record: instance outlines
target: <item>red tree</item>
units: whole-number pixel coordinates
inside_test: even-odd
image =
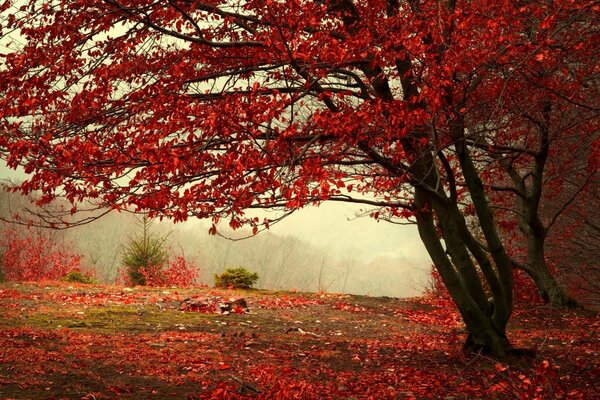
[[[513,144],[500,146],[493,144],[486,150],[494,159],[491,163],[497,163],[498,171],[491,164],[487,174],[491,189],[499,192],[492,195],[501,229],[516,267],[524,271],[531,277],[544,301],[555,306],[577,306],[577,302],[565,292],[566,282],[559,284],[555,276],[565,277],[566,268],[557,268],[561,264],[571,264],[571,274],[584,276],[594,270],[582,260],[576,261],[577,271],[573,271],[573,256],[588,252],[590,247],[583,244],[588,242],[585,237],[591,235],[580,222],[594,218],[595,209],[593,192],[597,190],[597,171],[589,157],[593,142],[598,140],[598,131],[584,126],[586,118],[576,121],[554,121],[541,131],[539,125],[529,131],[533,141],[537,137],[538,145],[531,146],[527,152]],[[563,124],[571,125],[564,129]],[[552,128],[553,123],[560,126]]]
[[[598,36],[591,31],[594,27],[589,14],[578,11],[564,17],[539,10],[533,15],[528,37],[531,42],[539,46],[531,62],[521,65],[526,59],[506,57],[502,49],[496,62],[490,73],[499,74],[503,79],[481,83],[497,85],[502,97],[488,97],[489,93],[474,91],[473,96],[481,96],[472,105],[467,116],[472,136],[468,139],[484,168],[482,177],[492,192],[492,198],[503,231],[510,243],[508,247],[516,266],[530,275],[544,300],[558,306],[576,305],[559,285],[553,275],[557,261],[545,249],[555,243],[573,241],[573,232],[562,222],[576,208],[585,210],[584,202],[592,200],[586,193],[597,191],[598,148],[600,141],[598,126],[599,106],[598,67],[588,63],[597,61],[597,52],[579,42],[587,31],[590,43],[597,43]]]
[[[285,212],[327,200],[357,202],[376,207],[375,218],[415,218],[422,240],[467,325],[470,346],[503,355],[510,347],[505,331],[512,308],[512,260],[504,247],[483,182],[485,169],[477,150],[489,121],[495,132],[529,148],[528,132],[511,121],[503,130],[497,129],[515,109],[495,111],[490,101],[521,98],[545,118],[540,92],[522,92],[523,87],[512,83],[513,75],[534,69],[545,60],[560,60],[556,45],[578,54],[579,73],[594,74],[597,63],[597,5],[591,1],[535,2],[440,1],[352,0],[290,1],[117,1],[64,1],[47,2],[5,3],[3,34],[13,33],[23,45],[4,56],[6,68],[0,72],[0,128],[4,133],[0,143],[9,166],[22,165],[32,176],[19,187],[24,192],[41,191],[43,203],[61,194],[74,203],[87,198],[112,208],[129,207],[180,221],[190,217],[211,218],[215,224],[225,217],[234,229],[248,223],[255,231],[271,222],[245,215],[247,208],[279,208]],[[471,204],[485,243],[481,244],[467,228],[464,201]],[[569,92],[582,90],[584,80],[569,82]],[[564,94],[550,90],[544,93],[551,103]],[[576,100],[569,107],[582,107]]]

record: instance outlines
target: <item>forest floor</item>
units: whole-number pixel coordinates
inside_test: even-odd
[[[466,334],[454,307],[446,300],[431,298],[397,299],[321,293],[317,294],[285,292],[217,290],[205,288],[183,289],[130,288],[45,282],[47,283],[0,284],[0,399],[376,399],[597,399],[600,392],[600,319],[597,314],[581,311],[559,311],[543,306],[517,306],[509,330],[509,337],[516,347],[534,350],[537,355],[498,361],[481,355],[466,355],[460,350]],[[250,312],[222,314],[215,312],[215,304],[240,297],[246,300]],[[196,304],[204,302],[210,305],[199,310],[180,311],[180,303],[188,297]]]

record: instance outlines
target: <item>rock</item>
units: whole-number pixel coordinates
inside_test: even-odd
[[[240,313],[244,313],[249,311],[247,303],[244,298],[229,299],[231,300],[228,302],[218,304],[222,313],[229,312]]]
[[[182,311],[194,311],[198,312],[205,311],[203,312],[212,311],[208,309],[212,306],[207,302],[203,300],[187,298],[180,303],[179,309]]]

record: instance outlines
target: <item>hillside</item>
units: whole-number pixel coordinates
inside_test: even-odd
[[[404,299],[285,292],[212,290],[208,288],[186,289],[146,289],[55,283],[0,284],[0,398],[5,399],[280,399],[509,399],[592,398],[599,393],[600,349],[598,316],[584,312],[560,312],[542,306],[517,309],[509,330],[510,338],[516,347],[535,350],[536,356],[513,357],[500,361],[494,361],[482,355],[464,355],[461,350],[464,333],[459,317],[447,300],[422,298]],[[217,304],[243,297],[250,311],[239,308],[228,314],[216,313]],[[181,304],[186,298],[187,310],[181,311]]]

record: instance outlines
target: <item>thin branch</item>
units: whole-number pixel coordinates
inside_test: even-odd
[[[577,190],[562,206],[554,215],[549,223],[546,228],[546,232],[548,232],[557,220],[558,218],[563,212],[577,197],[584,189],[591,180],[594,175],[595,175],[597,171],[593,171],[586,179]]]

